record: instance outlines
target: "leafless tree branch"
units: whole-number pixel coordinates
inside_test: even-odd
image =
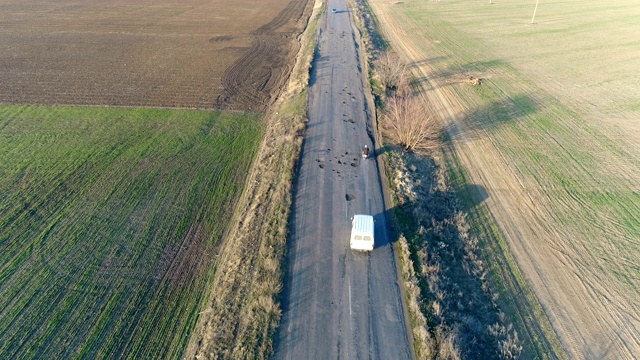
[[[422,153],[433,151],[439,146],[439,131],[437,123],[433,117],[429,115],[422,102],[418,97],[412,96],[401,96],[395,95],[388,99],[386,109],[382,117],[382,128],[385,135],[393,142],[401,146],[407,151],[412,151]]]

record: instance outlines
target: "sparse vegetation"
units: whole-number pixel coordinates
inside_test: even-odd
[[[326,9],[315,6],[309,24],[301,38],[301,48],[287,88],[268,117],[268,124],[265,136],[249,179],[247,188],[234,215],[233,226],[228,235],[230,240],[220,253],[221,258],[209,301],[205,302],[204,309],[186,352],[185,358],[267,359],[273,351],[273,337],[281,317],[280,300],[284,272],[282,267],[286,245],[287,225],[291,203],[291,189],[294,168],[300,149],[306,122],[306,105],[309,70],[314,54],[317,22],[321,11]]]
[[[403,97],[395,94],[386,100],[381,123],[384,135],[393,143],[402,146],[405,151],[412,151],[422,153],[426,153],[436,150],[439,145],[440,130],[438,124],[433,116],[429,115],[426,108],[420,98],[413,96]]]
[[[121,109],[88,107],[0,106],[0,286],[0,352],[3,358],[177,358],[181,355],[212,277],[219,241],[230,219],[229,215],[244,187],[247,173],[256,153],[264,128],[257,114],[230,114],[213,111],[147,109]]]
[[[404,235],[400,235],[398,242],[400,264],[401,268],[409,311],[409,315],[414,342],[414,351],[417,359],[430,359],[434,357],[434,351],[436,348],[436,344],[429,330],[429,326],[427,323],[427,319],[421,309],[422,295],[419,281],[415,271],[415,266],[409,246]]]
[[[497,302],[499,297],[490,284],[487,267],[479,254],[478,239],[470,230],[469,222],[449,184],[443,165],[436,155],[440,153],[439,126],[409,84],[415,84],[408,73],[402,71],[402,76],[392,81],[379,83],[400,85],[385,86],[384,94],[378,94],[384,107],[380,122],[387,149],[385,157],[394,205],[392,213],[399,233],[398,249],[412,326],[416,356],[423,359],[517,358],[523,350],[517,333],[511,325],[506,325]],[[375,71],[388,71],[387,66],[375,63]],[[392,56],[378,57],[383,64]],[[378,80],[389,76],[373,73]]]
[[[466,358],[517,358],[523,350],[518,335],[511,325],[506,324],[498,303],[497,293],[492,289],[488,274],[489,270],[479,254],[478,239],[470,230],[470,226],[466,216],[461,210],[454,192],[449,187],[442,167],[433,160],[419,155],[390,151],[389,155],[390,181],[394,198],[394,218],[401,236],[400,243],[403,271],[409,295],[408,303],[413,319],[419,319],[422,315],[416,315],[414,304],[421,304],[419,308],[427,320],[425,325],[415,326],[418,322],[414,320],[414,336],[416,353],[431,354],[425,358],[439,359]],[[429,332],[428,338],[423,335],[424,328]],[[420,292],[412,288],[417,282]],[[403,250],[405,240],[408,251]],[[404,269],[408,265],[415,269]]]

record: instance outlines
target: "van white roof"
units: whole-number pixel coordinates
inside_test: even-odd
[[[353,227],[352,231],[360,233],[369,234],[373,234],[374,230],[374,225],[373,216],[369,215],[354,215],[353,223]]]

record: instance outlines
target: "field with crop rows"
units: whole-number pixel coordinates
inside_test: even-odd
[[[121,109],[89,107],[0,106],[0,353],[2,358],[31,358],[66,359],[77,357],[92,358],[180,358],[203,301],[210,296],[207,286],[212,279],[218,242],[227,225],[262,136],[264,126],[257,115],[237,115],[213,111],[146,109]]]
[[[546,320],[552,327],[546,334],[557,334],[564,352],[574,358],[635,358],[640,352],[640,178],[640,73],[639,32],[640,3],[623,0],[540,2],[532,25],[535,1],[394,1],[370,0],[387,32],[392,35],[391,44],[408,58],[434,114],[442,120],[452,144],[451,165],[459,167],[451,172],[464,182],[462,190],[477,221],[475,230],[487,239],[504,237],[507,248],[524,274],[512,276],[528,281],[544,311],[524,311],[519,322],[531,324],[531,315],[536,314],[543,329]],[[536,357],[534,349],[547,347],[540,337],[527,345],[529,356]]]
[[[30,104],[97,105],[220,108],[243,110],[263,110],[273,99],[288,76],[298,44],[294,39],[304,28],[308,1],[290,0],[195,0],[186,2],[178,0],[92,1],[0,0],[0,103]]]

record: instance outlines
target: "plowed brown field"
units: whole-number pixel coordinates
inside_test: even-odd
[[[262,110],[285,81],[297,47],[295,39],[305,25],[303,17],[308,2],[304,0],[159,0],[80,1],[66,0],[53,2],[42,0],[0,0],[0,103],[97,105],[220,108]]]

